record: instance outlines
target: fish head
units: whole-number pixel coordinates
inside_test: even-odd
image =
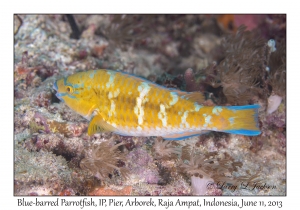
[[[93,92],[91,89],[91,80],[87,78],[86,77],[85,72],[79,72],[65,78],[62,78],[58,80],[54,83],[53,88],[57,91],[56,96],[69,107],[79,114],[86,118],[86,119],[90,119],[93,111],[93,109],[95,106],[95,100],[93,100]]]

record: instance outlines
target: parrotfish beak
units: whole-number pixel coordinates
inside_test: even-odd
[[[57,81],[55,81],[53,85],[53,89],[57,91],[58,91]]]
[[[62,94],[58,92],[58,87],[57,82],[59,81],[55,81],[53,85],[53,89],[57,91],[57,93],[55,94],[57,98],[61,100],[61,101],[65,101],[61,98]]]

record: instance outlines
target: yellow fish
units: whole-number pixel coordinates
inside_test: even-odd
[[[215,131],[252,136],[261,134],[258,127],[258,117],[257,110],[260,105],[232,106],[202,106],[201,104],[204,100],[203,94],[196,92],[186,92],[173,89],[169,89],[141,78],[118,71],[106,70],[102,69],[76,73],[66,78],[61,79],[55,82],[54,88],[57,92],[56,96],[77,113],[89,120],[88,134],[91,135],[98,132],[114,132],[121,135],[134,136],[161,136],[168,140],[180,140],[209,131]]]

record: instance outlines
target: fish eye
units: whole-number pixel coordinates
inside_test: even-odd
[[[71,86],[67,86],[66,89],[67,92],[69,93],[73,93],[73,88]]]

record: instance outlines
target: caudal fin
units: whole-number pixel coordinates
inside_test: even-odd
[[[232,106],[226,107],[227,109],[232,111],[232,116],[229,116],[229,126],[223,131],[225,132],[233,134],[237,134],[251,136],[259,135],[262,132],[259,130],[258,121],[258,111],[259,105],[247,105],[245,106]]]

